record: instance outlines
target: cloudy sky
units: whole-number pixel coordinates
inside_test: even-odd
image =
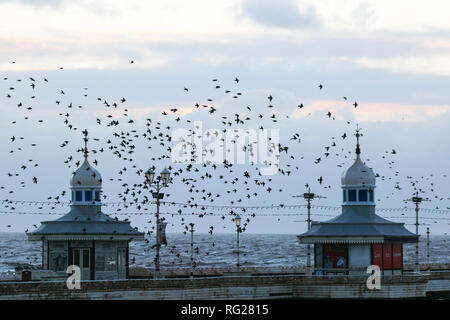
[[[354,140],[352,134],[357,122],[365,133],[362,142],[363,158],[383,179],[377,179],[377,205],[381,208],[401,208],[414,191],[411,181],[420,181],[416,184],[432,201],[423,204],[427,208],[449,209],[449,145],[450,26],[448,1],[322,0],[298,0],[162,1],[0,0],[0,73],[1,147],[5,152],[2,158],[0,199],[31,199],[44,201],[65,189],[75,165],[67,166],[63,161],[81,147],[80,131],[68,130],[58,113],[69,111],[60,105],[84,105],[79,110],[71,110],[71,120],[79,129],[88,128],[96,137],[107,138],[109,133],[96,127],[96,118],[115,112],[114,117],[121,118],[124,107],[137,125],[144,126],[146,118],[161,119],[161,111],[176,107],[188,119],[208,121],[208,117],[195,111],[194,104],[212,98],[214,106],[221,112],[230,116],[244,111],[246,106],[267,111],[267,96],[272,95],[276,112],[290,117],[284,122],[266,122],[267,128],[279,128],[282,143],[288,143],[292,132],[301,132],[302,140],[296,151],[312,161],[301,163],[302,170],[287,178],[273,178],[285,191],[264,198],[264,204],[297,203],[291,196],[304,192],[306,183],[328,198],[319,200],[321,205],[340,206],[340,174],[353,160]],[[300,233],[306,229],[303,217],[282,219],[262,217],[249,225],[248,232]],[[99,155],[99,168],[104,178],[104,191],[113,200],[122,187],[106,177],[116,177],[121,164]],[[43,220],[42,216],[19,216],[5,213],[0,231],[22,231]],[[442,234],[449,230],[448,214],[427,212],[431,233]],[[313,160],[323,153],[332,136],[339,142],[339,155],[324,164],[315,165]],[[224,89],[242,92],[242,97],[235,99],[217,93],[211,80],[217,78]],[[116,110],[104,109],[97,97],[114,102],[126,96],[126,103]],[[31,157],[41,165],[29,174],[18,169]],[[174,186],[170,193],[171,201],[185,202],[188,196]],[[148,154],[142,149],[138,167],[151,165]],[[26,122],[23,109],[16,108],[19,102],[33,107]],[[233,231],[228,220],[220,223],[223,232]],[[147,219],[137,217],[133,224],[142,227]],[[34,185],[28,180],[38,174],[40,185]],[[65,140],[69,141],[69,150],[57,148]],[[36,79],[36,89],[30,88],[29,76]],[[197,222],[206,231],[212,222]],[[24,137],[23,141],[11,142],[11,136]],[[175,222],[169,231],[177,232],[181,229]],[[412,211],[402,221],[411,224]],[[332,112],[335,122],[327,118],[327,111]],[[326,180],[323,185],[316,181],[320,175]],[[22,176],[8,177],[7,173],[16,173]],[[339,138],[345,131],[349,139]],[[301,102],[305,107],[301,111],[297,107]],[[339,211],[328,211],[333,216]],[[351,106],[357,100],[358,108]]]

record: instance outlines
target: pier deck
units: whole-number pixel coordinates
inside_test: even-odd
[[[80,290],[68,290],[64,280],[30,281],[6,281],[0,282],[0,299],[141,299],[186,300],[218,299],[222,300],[235,299],[243,300],[264,299],[344,299],[425,298],[431,294],[437,295],[442,294],[447,298],[450,291],[450,270],[441,269],[436,266],[431,273],[418,275],[405,273],[401,276],[382,277],[380,290],[369,290],[366,285],[367,277],[361,276],[329,276],[308,278],[301,274],[301,269],[285,268],[281,270],[258,268],[244,268],[240,274],[232,273],[233,269],[196,270],[198,274],[203,271],[203,275],[197,274],[194,279],[186,278],[190,269],[165,270],[163,274],[166,278],[156,280],[147,278],[151,275],[151,270],[133,270],[130,274],[133,279],[124,280],[82,281]]]

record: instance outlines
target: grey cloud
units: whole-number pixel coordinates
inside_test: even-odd
[[[292,0],[281,0],[277,1],[267,0],[245,0],[242,5],[242,14],[243,16],[251,19],[259,24],[284,28],[299,28],[316,27],[320,24],[314,8],[310,7],[305,12],[301,12]]]

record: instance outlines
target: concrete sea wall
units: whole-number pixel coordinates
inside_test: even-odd
[[[371,299],[384,298],[426,298],[428,279],[421,277],[382,278],[381,290],[368,290],[366,284],[367,277],[355,278],[319,278],[309,279],[302,276],[282,275],[279,276],[242,276],[189,279],[171,279],[151,280],[147,279],[114,281],[87,281],[81,283],[81,289],[68,290],[65,281],[35,282],[6,282],[0,283],[0,299],[130,299],[187,300],[218,299],[222,300],[235,299],[242,300],[265,299],[335,298],[367,298]]]

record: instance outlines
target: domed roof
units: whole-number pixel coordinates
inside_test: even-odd
[[[74,173],[70,181],[70,186],[73,187],[101,187],[102,183],[102,179],[100,174],[98,170],[91,166],[86,157],[83,163]]]
[[[375,175],[372,169],[366,166],[361,160],[358,153],[357,157],[353,165],[343,172],[341,180],[341,184],[343,187],[358,186],[368,186],[375,187]]]

